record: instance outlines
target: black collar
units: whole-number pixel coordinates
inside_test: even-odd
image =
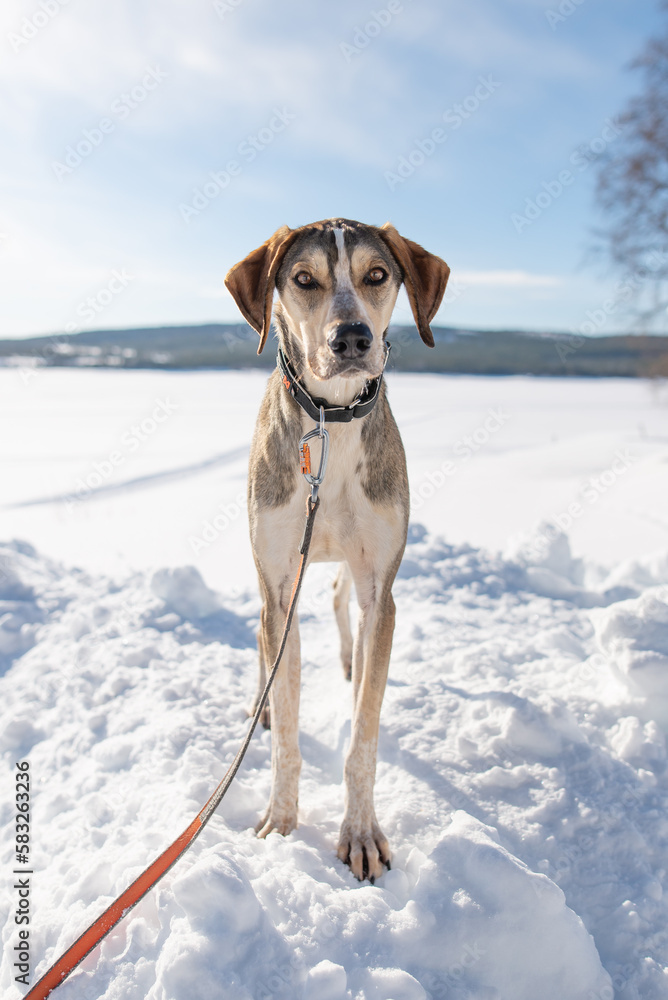
[[[378,399],[383,378],[382,374],[367,381],[359,396],[350,404],[346,406],[331,405],[322,399],[312,397],[300,383],[282,349],[279,346],[277,356],[277,367],[281,373],[283,384],[303,410],[317,423],[320,419],[320,407],[324,412],[325,422],[349,422],[354,418],[361,418],[371,412]],[[390,346],[388,342],[385,363],[389,355]]]

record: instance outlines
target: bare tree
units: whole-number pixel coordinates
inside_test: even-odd
[[[668,32],[649,41],[643,52],[631,65],[643,75],[643,91],[631,100],[619,119],[623,130],[613,149],[599,162],[596,195],[597,203],[609,221],[608,226],[598,234],[601,239],[601,249],[622,277],[629,294],[636,304],[636,313],[646,330],[653,326],[663,329],[668,323]]]

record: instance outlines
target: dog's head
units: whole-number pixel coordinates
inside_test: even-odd
[[[444,261],[399,234],[389,223],[380,228],[344,219],[331,219],[291,230],[286,225],[229,271],[224,281],[245,318],[260,336],[259,354],[269,336],[274,290],[278,291],[276,315],[279,328],[298,349],[311,373],[319,380],[335,377],[374,376],[381,373],[384,361],[384,339],[400,285],[404,283],[421,340],[431,347],[435,346],[429,324],[440,306],[450,271]]]

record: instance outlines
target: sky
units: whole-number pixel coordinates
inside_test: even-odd
[[[631,320],[615,293],[617,278],[592,256],[598,217],[593,198],[597,159],[623,140],[616,117],[642,82],[628,64],[667,21],[655,0],[387,0],[317,4],[303,0],[163,0],[159,4],[141,0],[4,0],[0,13],[0,168],[4,197],[0,206],[1,336],[14,337],[88,329],[239,321],[239,314],[222,281],[227,270],[284,224],[294,227],[337,215],[381,226],[386,221],[450,263],[451,283],[435,322],[450,327],[600,333],[629,329]],[[395,322],[412,322],[403,292],[395,312]]]

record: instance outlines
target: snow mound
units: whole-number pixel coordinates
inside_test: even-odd
[[[610,589],[617,587],[621,591],[626,588],[626,597],[630,598],[638,595],[649,588],[668,584],[668,549],[657,551],[639,558],[624,560],[617,566],[611,569],[605,581],[605,586]]]
[[[311,969],[308,974],[306,987],[304,993],[304,1000],[343,1000],[347,995],[347,978],[345,968],[325,959]]]
[[[311,1000],[536,1000],[608,1000],[614,987],[624,999],[663,1000],[668,963],[668,881],[664,857],[668,792],[666,745],[654,702],[668,696],[665,680],[668,622],[664,588],[653,586],[631,599],[588,610],[587,572],[558,541],[540,567],[519,550],[509,559],[466,545],[454,546],[414,525],[395,589],[397,624],[379,742],[375,809],[393,848],[393,866],[374,886],[358,883],[335,855],[343,802],[341,778],[350,732],[350,686],[343,680],[331,604],[331,567],[311,567],[304,593],[300,825],[290,836],[257,840],[252,831],[269,798],[271,733],[257,732],[230,793],[190,851],[58,991],[58,1000]],[[34,920],[31,926],[32,974],[41,973],[131,880],[187,826],[228,766],[247,728],[245,708],[255,683],[258,597],[234,589],[216,594],[191,567],[137,574],[121,583],[56,566],[28,547],[3,546],[7,600],[23,604],[32,631],[28,648],[14,647],[0,682],[0,750],[7,767],[28,758],[33,783],[35,872]],[[16,933],[11,893],[0,898],[3,945],[0,990],[10,1000],[19,999],[8,960]],[[10,868],[14,810],[5,803],[0,810],[0,856]],[[570,599],[527,571],[541,567],[573,585]]]
[[[0,599],[5,600],[26,601],[34,599],[34,584],[43,582],[44,576],[40,571],[43,567],[43,563],[36,558],[37,554],[33,547],[26,542],[14,541],[0,546]]]
[[[668,720],[668,586],[648,588],[639,598],[621,602],[601,612],[595,617],[597,638],[602,650],[626,682],[633,693],[652,700],[653,706],[661,711],[662,716]]]
[[[194,1000],[202,1000],[223,995],[251,996],[242,986],[238,969],[252,965],[255,951],[261,946],[261,928],[264,918],[262,908],[248,879],[241,868],[228,858],[219,857],[210,851],[186,872],[176,877],[172,885],[174,899],[169,924],[165,927],[166,912],[161,915],[162,927],[170,932],[156,965],[156,975],[165,997],[190,997]],[[193,967],[199,970],[193,977]]]
[[[0,664],[7,664],[10,660],[26,651],[34,644],[37,628],[37,624],[43,620],[43,612],[37,602],[35,595],[35,585],[44,582],[39,572],[41,565],[35,557],[36,553],[27,543],[13,542],[0,547]]]
[[[151,580],[151,588],[154,594],[165,602],[166,607],[185,618],[203,619],[220,610],[221,604],[215,592],[208,588],[197,569],[192,566],[181,567],[161,569],[155,572]]]
[[[7,668],[13,659],[27,651],[35,643],[39,625],[46,620],[50,612],[59,609],[67,599],[66,593],[69,588],[69,578],[61,585],[61,574],[55,564],[37,554],[36,550],[27,542],[16,540],[0,545],[0,672]]]
[[[416,968],[431,964],[432,974],[421,980],[434,994],[457,998],[491,996],[527,1000],[573,997],[606,987],[609,981],[601,969],[598,953],[581,920],[567,907],[563,892],[546,876],[535,873],[500,845],[497,832],[461,811],[454,814],[451,824],[421,869],[413,894],[416,917],[422,915],[423,929],[404,945],[405,958]],[[521,974],[516,959],[523,953]]]
[[[504,554],[505,558],[518,564],[524,569],[526,589],[546,597],[570,601],[582,607],[592,607],[609,603],[604,595],[588,589],[585,583],[585,568],[583,560],[572,557],[569,537],[548,522],[541,522],[533,532],[516,536],[508,541]]]

